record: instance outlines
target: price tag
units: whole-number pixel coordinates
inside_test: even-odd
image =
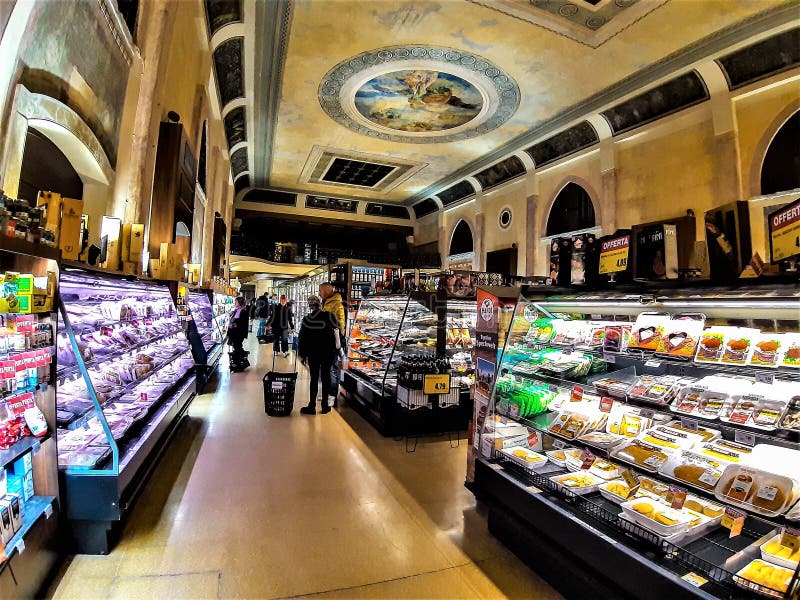
[[[691,431],[698,431],[699,427],[698,421],[691,419],[685,418],[681,418],[681,428]]]
[[[741,534],[745,518],[745,513],[731,507],[725,507],[725,513],[721,521],[721,525],[730,530],[729,538],[735,537]]]
[[[531,431],[529,434],[527,439],[528,447],[532,449],[539,447],[540,441],[539,433],[535,431]]]
[[[756,437],[754,433],[747,432],[739,430],[735,430],[735,442],[753,447],[756,443]]]
[[[800,544],[800,529],[792,527],[785,526],[782,530],[780,542],[782,546],[797,548]]]
[[[606,240],[601,245],[599,263],[599,274],[607,274],[625,271],[628,265],[628,260],[630,245],[630,235],[623,236]]]
[[[596,459],[596,456],[586,449],[581,451],[581,458],[582,462],[581,467],[582,470],[588,470],[592,465]]]
[[[577,385],[572,388],[570,399],[571,402],[581,402],[583,398],[584,391],[582,387]]]
[[[640,481],[638,475],[629,469],[626,469],[621,472],[621,476],[624,481],[629,489],[627,497],[630,498],[635,495],[638,491],[640,487]]]
[[[566,443],[561,440],[557,439],[553,439],[552,446],[555,449],[562,449],[566,447]]]
[[[687,494],[687,490],[676,485],[670,485],[669,488],[672,497],[671,504],[671,508],[678,510],[682,509],[686,500]]]
[[[571,346],[566,346],[561,349],[561,353],[564,355],[571,355],[575,347]]]
[[[701,576],[693,572],[689,572],[680,578],[687,582],[694,587],[699,588],[703,585],[709,581]]]
[[[755,381],[758,383],[762,383],[772,385],[774,381],[774,374],[767,372],[756,372],[755,377]]]
[[[608,363],[612,364],[616,363],[616,355],[608,353],[604,353],[603,356],[603,360]]]
[[[610,413],[612,409],[614,401],[611,397],[603,396],[600,402],[600,411],[606,413]]]
[[[52,516],[53,512],[52,505],[48,505],[45,509],[44,513],[46,518],[47,519],[48,519]]]
[[[659,360],[652,359],[645,362],[645,366],[647,367],[656,368],[660,367],[662,363],[660,360]]]
[[[39,452],[41,448],[41,443],[40,441],[36,441],[31,447],[31,451],[34,456],[38,455]]]
[[[643,408],[639,410],[639,415],[644,419],[653,419],[656,412],[652,409],[650,409]]]
[[[790,204],[779,209],[768,216],[769,224],[771,262],[774,263],[800,254],[800,198]]]
[[[425,395],[439,395],[448,394],[450,387],[450,374],[430,374],[424,375],[423,382],[423,391]]]

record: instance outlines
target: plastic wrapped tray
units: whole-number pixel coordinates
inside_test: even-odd
[[[683,511],[676,510],[657,500],[642,498],[633,500],[620,504],[622,510],[631,520],[662,537],[666,537],[688,531],[692,518]],[[649,505],[652,510],[649,516],[634,509],[644,504]],[[667,524],[657,521],[655,518],[662,515],[666,516],[674,520],[675,524]]]
[[[754,590],[760,593],[778,598],[782,598],[790,583],[793,575],[793,571],[780,566],[774,565],[759,559],[755,559],[735,574],[733,578],[737,585],[747,589]],[[769,568],[771,572],[783,575],[781,582],[780,589],[776,589],[772,587],[774,584],[761,583],[752,580],[753,574],[751,573],[752,569],[764,569],[765,567]]]
[[[720,480],[715,489],[715,497],[722,502],[732,504],[767,517],[776,517],[786,512],[797,500],[799,487],[797,482],[791,478],[752,467],[735,464],[727,465]]]
[[[577,495],[585,495],[597,491],[599,485],[605,482],[600,478],[595,476],[585,471],[558,475],[549,478],[558,486]]]
[[[800,549],[797,549],[792,552],[789,557],[780,556],[769,551],[771,545],[775,544],[779,545],[783,534],[779,533],[760,546],[761,555],[762,559],[771,563],[793,570],[797,568],[800,561]]]

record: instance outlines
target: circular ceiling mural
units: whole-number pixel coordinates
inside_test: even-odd
[[[385,140],[418,143],[436,143],[457,141],[480,135],[498,127],[512,116],[520,103],[520,91],[515,81],[490,62],[477,55],[448,48],[415,46],[386,48],[366,52],[338,64],[325,75],[318,89],[319,102],[328,115],[341,124],[361,134]]]

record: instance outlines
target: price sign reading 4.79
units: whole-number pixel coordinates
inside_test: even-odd
[[[444,395],[449,393],[450,385],[450,374],[430,374],[428,375],[424,375],[423,386],[423,391],[425,395]]]
[[[800,198],[794,202],[770,214],[768,219],[770,236],[771,262],[774,263],[800,255]]]
[[[599,274],[606,274],[624,271],[627,269],[630,244],[630,235],[608,239],[602,242],[600,251],[599,270]]]

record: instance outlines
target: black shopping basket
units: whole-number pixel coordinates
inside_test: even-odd
[[[268,416],[278,417],[283,416],[289,416],[293,409],[295,390],[298,375],[296,367],[297,357],[295,352],[293,372],[280,372],[274,370],[274,364],[275,356],[273,352],[273,370],[268,371],[263,378],[265,411]]]

